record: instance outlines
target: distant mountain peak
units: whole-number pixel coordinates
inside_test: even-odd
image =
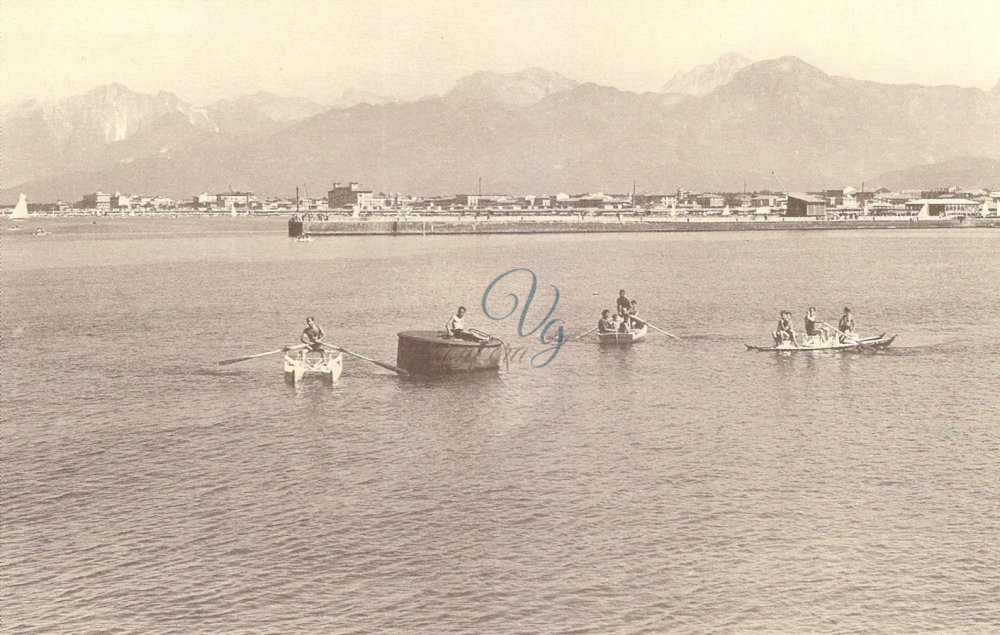
[[[677,72],[670,81],[663,85],[660,92],[667,93],[678,93],[699,96],[705,95],[720,86],[728,83],[738,71],[751,64],[751,60],[736,52],[729,52],[720,57],[712,63],[698,66],[688,71]]]
[[[752,65],[752,66],[759,70],[773,73],[820,76],[827,77],[826,73],[817,67],[810,64],[795,56],[785,56],[778,58],[769,60],[765,60]]]
[[[445,95],[445,99],[464,102],[479,101],[498,103],[505,106],[518,108],[530,106],[550,95],[575,88],[579,83],[556,72],[536,67],[532,67],[520,71],[508,73],[499,73],[491,71],[482,71],[460,78],[453,89]]]
[[[817,67],[813,66],[794,56],[786,56],[779,58],[757,62],[737,71],[723,90],[729,92],[743,94],[757,93],[768,94],[776,98],[779,94],[832,86],[836,80]]]

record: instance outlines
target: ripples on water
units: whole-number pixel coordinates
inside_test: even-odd
[[[53,237],[44,253],[28,240],[4,240],[3,624],[9,631],[251,632],[772,631],[992,631],[1000,628],[1000,470],[998,319],[1000,235],[986,230],[603,236],[345,238],[295,245],[275,235]],[[398,330],[439,327],[459,302],[471,308],[470,323],[518,343],[514,320],[490,324],[477,306],[484,288],[496,275],[520,265],[539,273],[538,305],[551,301],[550,283],[563,294],[553,317],[565,318],[573,335],[590,328],[621,285],[637,296],[647,319],[685,338],[674,342],[656,333],[629,349],[603,349],[589,339],[568,344],[544,370],[517,364],[498,376],[408,382],[351,357],[337,387],[309,384],[296,391],[282,383],[278,356],[219,368],[213,361],[280,347],[298,335],[304,316],[315,313],[336,342],[391,364]],[[766,343],[780,307],[801,314],[812,303],[830,320],[848,303],[864,333],[900,333],[893,348],[878,353],[785,355],[745,352],[742,343]]]

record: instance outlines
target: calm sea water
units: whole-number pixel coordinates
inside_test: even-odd
[[[152,232],[135,219],[103,233],[57,232],[49,238],[3,236],[2,628],[20,632],[411,632],[914,631],[988,632],[1000,629],[1000,237],[996,230],[663,234],[658,235],[328,238],[294,245],[277,224],[268,232]],[[407,382],[376,366],[349,357],[338,386],[283,384],[279,355],[220,368],[216,360],[270,350],[295,341],[307,315],[315,315],[333,340],[352,350],[394,364],[397,330],[440,328],[459,303],[471,308],[467,323],[539,352],[537,337],[519,338],[516,317],[491,323],[479,307],[484,289],[497,275],[519,266],[535,271],[539,286],[526,323],[528,331],[548,310],[557,286],[561,297],[551,317],[565,319],[570,336],[587,331],[624,286],[651,322],[682,337],[677,342],[654,332],[632,348],[601,349],[591,337],[567,344],[544,369],[519,361],[499,375]],[[879,353],[785,355],[746,352],[743,342],[766,344],[780,308],[793,310],[798,328],[808,304],[831,322],[849,304],[863,334],[899,333],[893,348]],[[521,272],[501,287],[525,300],[529,278]]]

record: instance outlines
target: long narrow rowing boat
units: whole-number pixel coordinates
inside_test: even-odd
[[[332,384],[338,380],[343,370],[343,355],[339,353],[335,356],[314,351],[307,351],[297,355],[288,352],[284,356],[284,372],[286,381],[297,387],[307,376],[314,375],[318,376]]]
[[[605,345],[626,345],[642,339],[646,336],[648,329],[646,322],[641,322],[641,327],[628,332],[599,333],[600,344]]]
[[[816,351],[838,351],[864,349],[883,349],[892,344],[896,336],[886,337],[884,333],[876,337],[860,338],[856,341],[841,342],[835,338],[830,339],[826,344],[820,343],[797,346],[790,343],[784,343],[779,346],[756,346],[745,344],[748,350],[766,352],[793,352]]]

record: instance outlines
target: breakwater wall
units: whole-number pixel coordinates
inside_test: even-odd
[[[912,229],[1000,227],[1000,218],[847,220],[785,219],[763,220],[723,220],[681,219],[659,220],[628,219],[622,221],[588,220],[503,219],[479,221],[475,220],[424,219],[392,220],[299,220],[292,218],[288,224],[288,236],[295,237],[307,233],[314,236],[371,235],[430,235],[487,234],[665,232],[718,231],[769,231],[830,230],[859,229]]]

